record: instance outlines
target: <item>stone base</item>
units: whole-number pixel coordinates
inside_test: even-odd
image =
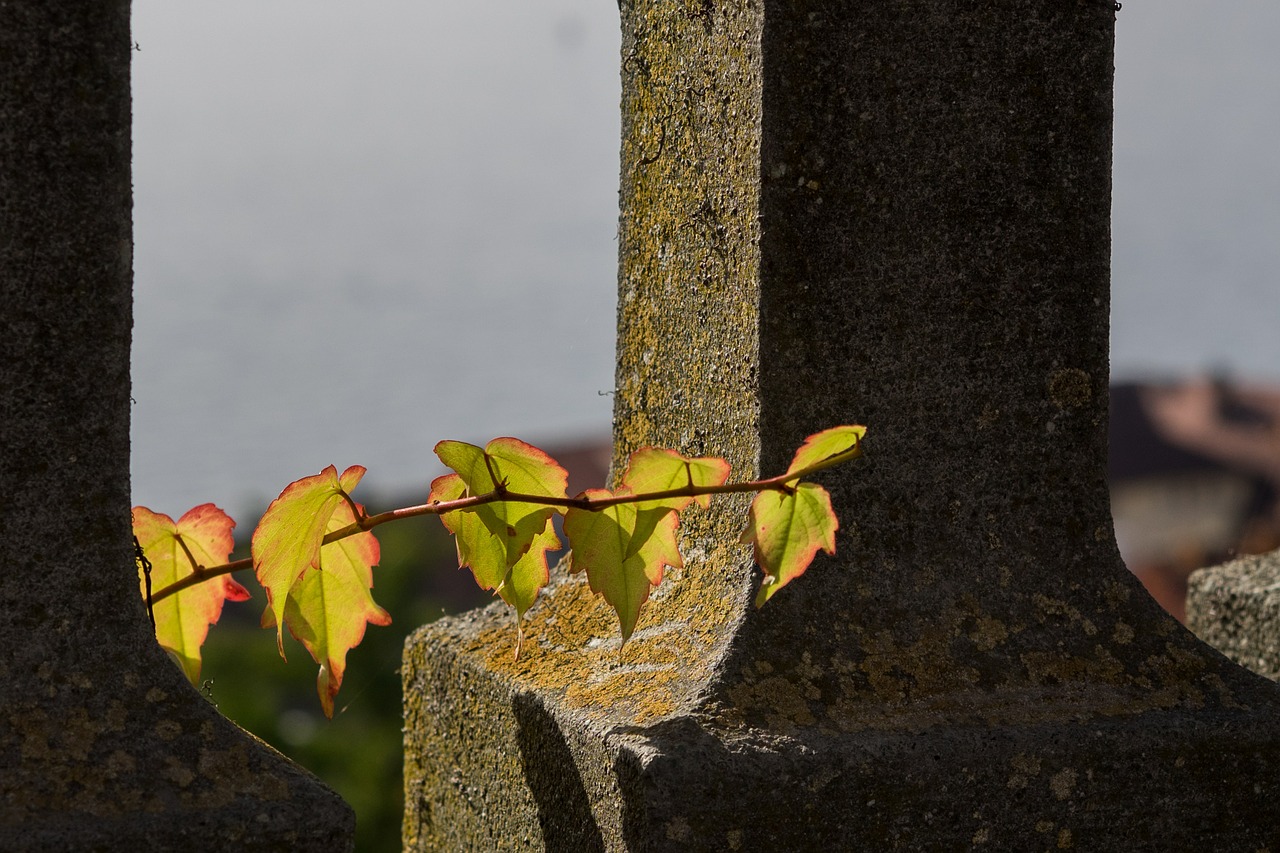
[[[784,733],[728,724],[729,713],[695,704],[642,725],[572,705],[558,692],[536,691],[492,669],[476,644],[499,624],[509,632],[510,616],[483,612],[427,627],[411,637],[405,656],[406,736],[405,850],[955,850],[988,847],[993,850],[1255,850],[1280,847],[1280,719],[1275,715],[1280,689],[1246,674],[1219,697],[1205,697],[1204,709],[1097,713],[1096,697],[1069,686],[1032,696],[985,697],[987,702],[891,710],[876,717],[901,723],[857,730],[791,726]],[[988,723],[994,698],[999,705],[1038,703],[1027,723]],[[913,730],[913,710],[934,723]]]
[[[1240,665],[1271,679],[1280,679],[1280,550],[1261,555],[1248,557],[1193,573],[1190,579],[1187,600],[1187,625],[1196,635]]]
[[[94,674],[44,666],[32,674],[33,688],[6,693],[0,717],[0,851],[228,851],[338,853],[352,849],[355,821],[351,807],[315,776],[226,719],[194,690],[151,640],[149,647],[137,648],[140,666],[151,664],[144,677],[128,670],[114,679],[94,681]]]

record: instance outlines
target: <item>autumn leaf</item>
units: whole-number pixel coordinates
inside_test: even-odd
[[[494,536],[475,511],[464,510],[441,514],[441,520],[448,531],[454,535],[460,568],[470,568],[479,586],[494,591],[517,611],[517,655],[523,635],[521,625],[522,617],[533,603],[539,592],[549,581],[548,552],[557,550],[562,546],[549,516],[543,530],[532,539],[529,547],[511,564],[507,565],[509,550],[506,538]],[[433,503],[455,500],[467,496],[467,488],[457,473],[441,476],[432,482],[429,501]]]
[[[355,487],[367,470],[361,466],[350,466],[340,476],[332,464],[318,474],[293,482],[268,506],[253,535],[251,545],[253,564],[259,581],[267,592],[271,624],[277,628],[278,649],[283,658],[283,617],[290,591],[309,569],[320,569],[321,544],[336,508]]]
[[[513,438],[497,438],[483,448],[457,441],[441,441],[435,448],[436,455],[457,474],[466,495],[480,496],[499,491],[544,497],[566,498],[567,473],[551,457],[531,445]],[[535,538],[544,536],[551,517],[561,509],[530,503],[507,501],[494,501],[467,511],[501,547],[486,543],[471,521],[455,522],[466,533],[459,538],[460,557],[465,565],[469,565],[482,587],[491,588],[498,586],[511,568],[530,550]]]
[[[139,506],[132,509],[133,533],[151,565],[151,587],[158,589],[190,576],[197,566],[210,567],[226,563],[232,550],[234,521],[215,505],[206,503],[189,510],[175,523],[170,517]],[[210,626],[219,620],[225,600],[239,601],[249,598],[247,590],[228,576],[220,576],[180,591],[155,603],[153,607],[157,640],[178,662],[192,684],[199,684],[201,665],[200,651]],[[144,601],[148,590],[140,568],[140,581]]]
[[[861,443],[866,431],[865,427],[858,425],[844,425],[828,429],[808,437],[796,453],[786,473],[801,473],[801,475],[845,462],[861,455]]]
[[[289,591],[283,611],[285,627],[301,642],[320,666],[317,681],[317,690],[325,716],[332,719],[335,699],[343,680],[347,652],[362,641],[367,624],[388,625],[392,618],[372,599],[372,567],[379,562],[379,545],[372,533],[365,531],[322,546],[315,570],[305,570]],[[345,501],[339,501],[330,515],[324,533],[340,530],[356,521],[351,508]],[[279,627],[271,608],[263,613],[262,627]]]
[[[641,608],[647,600],[652,589],[662,581],[665,566],[679,568],[683,565],[676,538],[678,519],[677,512],[659,502],[617,504],[598,511],[570,508],[566,514],[564,524],[565,533],[572,545],[572,562],[575,571],[586,571],[590,588],[605,599],[618,613],[624,643],[632,635]],[[591,489],[579,496],[596,501],[612,497],[616,494],[602,489]],[[626,489],[619,489],[617,495],[630,494]]]
[[[709,506],[711,495],[671,497],[616,505],[597,511],[570,508],[565,517],[565,531],[572,544],[572,571],[586,571],[591,589],[605,598],[618,614],[624,643],[633,632],[640,611],[651,591],[661,582],[666,566],[679,567],[683,565],[677,542],[678,514],[696,500],[704,508]],[[631,454],[618,491],[591,490],[580,496],[595,499],[626,495],[643,495],[694,487],[719,486],[727,480],[731,468],[725,460],[717,458],[690,458],[668,449],[645,446]]]
[[[549,566],[547,554],[562,549],[562,544],[555,532],[553,522],[549,519],[543,532],[534,538],[530,548],[512,565],[496,591],[505,601],[516,609],[518,617],[522,617],[536,599],[539,591],[549,583]]]
[[[744,544],[753,544],[756,562],[766,574],[756,598],[756,606],[760,607],[783,586],[803,574],[820,548],[830,555],[835,552],[835,535],[838,525],[827,491],[813,483],[799,483],[790,491],[769,490],[759,493],[752,502],[749,513],[749,524],[741,539]]]
[[[721,486],[728,478],[730,466],[724,459],[712,457],[700,458],[685,457],[672,450],[652,447],[645,447],[631,453],[621,484],[633,494],[646,494],[691,487]],[[710,494],[696,497],[668,498],[660,502],[679,512],[695,500],[705,509],[710,505]]]
[[[800,482],[785,490],[765,490],[756,495],[750,509],[748,526],[740,540],[745,544],[753,544],[755,559],[765,576],[756,598],[756,606],[760,607],[782,587],[805,572],[819,549],[832,556],[835,551],[835,534],[839,525],[826,490],[816,484]],[[795,454],[786,474],[801,476],[854,459],[862,454],[861,443],[867,429],[860,425],[841,425],[809,436]]]

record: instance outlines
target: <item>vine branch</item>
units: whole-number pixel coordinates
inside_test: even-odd
[[[815,472],[843,462],[844,458],[832,458],[774,477],[716,485],[699,486],[693,485],[647,493],[629,494],[594,499],[581,497],[567,498],[510,492],[502,481],[493,491],[480,495],[401,508],[369,516],[357,511],[351,498],[343,492],[344,499],[351,505],[356,521],[325,536],[321,544],[330,544],[389,522],[417,516],[440,515],[451,512],[472,510],[486,504],[497,502],[528,503],[551,507],[562,507],[596,512],[618,505],[706,495],[757,492],[769,490],[788,492],[794,491],[789,484]],[[199,566],[179,537],[179,542],[193,566],[193,573],[156,591],[148,599],[148,607],[176,593],[217,577],[254,568],[252,558],[244,558],[211,567]]]

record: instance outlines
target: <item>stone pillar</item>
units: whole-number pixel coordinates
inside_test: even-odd
[[[1273,680],[1280,679],[1280,550],[1244,557],[1221,565],[1203,569],[1192,574],[1188,586],[1186,615],[1188,628],[1200,638],[1240,665]]]
[[[866,459],[826,476],[842,525],[835,559],[820,560],[758,612],[749,605],[758,576],[737,540],[745,500],[685,526],[686,571],[671,574],[621,654],[612,617],[578,579],[561,579],[528,621],[523,656],[513,661],[511,617],[490,610],[421,629],[406,649],[406,845],[407,849],[708,850],[1066,849],[1254,849],[1277,840],[1274,803],[1280,791],[1280,695],[1274,685],[1228,664],[1159,610],[1124,569],[1114,543],[1105,484],[1113,9],[1110,0],[965,2],[622,2],[623,134],[615,464],[647,442],[728,457],[740,475],[781,471],[805,435],[842,422],[867,424]]]
[[[128,0],[64,3],[12,0],[0,4],[0,285],[2,289],[0,348],[0,566],[0,850],[349,850],[355,821],[349,807],[315,778],[221,717],[187,682],[154,641],[140,596],[130,528],[129,447],[129,352],[131,319],[130,42]]]

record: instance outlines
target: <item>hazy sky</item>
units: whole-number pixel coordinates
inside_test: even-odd
[[[304,0],[134,0],[135,191],[134,500],[174,515],[205,499],[233,509],[327,465],[365,464],[373,487],[423,484],[438,469],[430,448],[443,437],[478,441],[507,433],[537,441],[608,433],[613,365],[618,128],[618,21],[613,0],[469,0],[465,3]],[[1280,159],[1280,4],[1272,0],[1127,0],[1118,17],[1114,228],[1113,375],[1119,378],[1223,368],[1243,376],[1280,379]]]
[[[1280,381],[1280,157],[1280,4],[1272,0],[1232,0],[1228,3],[1181,0],[1126,0],[1117,18],[1115,150],[1113,217],[1112,376],[1178,373],[1223,368],[1237,375]]]

